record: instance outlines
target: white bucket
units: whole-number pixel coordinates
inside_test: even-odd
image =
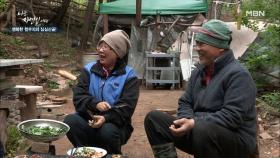
[[[84,65],[90,62],[97,61],[98,59],[99,58],[97,53],[84,53],[82,57],[82,59],[83,65]]]

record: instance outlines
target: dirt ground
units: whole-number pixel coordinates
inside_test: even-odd
[[[131,158],[148,158],[152,157],[152,151],[149,145],[145,132],[143,124],[145,115],[150,111],[159,108],[176,108],[178,99],[182,95],[183,91],[181,90],[176,90],[172,91],[168,90],[146,90],[142,89],[140,93],[140,97],[133,117],[133,123],[134,131],[127,144],[122,147],[123,154],[127,155]],[[62,155],[66,153],[72,146],[66,137],[52,143],[56,146],[56,151],[58,155]],[[64,113],[68,114],[74,112],[72,101],[71,102],[72,97],[72,93],[70,91],[66,96],[68,101],[63,108]],[[189,156],[182,152],[178,151],[179,158],[189,158]]]
[[[152,151],[149,145],[145,132],[143,124],[145,115],[150,111],[159,108],[176,108],[178,99],[183,93],[183,90],[172,90],[174,91],[166,90],[150,90],[142,89],[140,93],[140,97],[132,120],[133,122],[134,131],[132,135],[127,144],[123,146],[122,150],[124,154],[129,156],[131,158],[152,158]],[[279,158],[279,141],[272,139],[260,139],[260,158]],[[66,137],[52,143],[56,146],[57,155],[61,155],[65,154],[67,150],[73,147]],[[68,114],[74,112],[73,104],[71,100],[72,98],[72,93],[70,92],[66,95],[68,102],[63,108],[64,113]],[[177,152],[179,158],[191,158],[193,157],[178,150]]]

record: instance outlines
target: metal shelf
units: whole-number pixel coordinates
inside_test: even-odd
[[[145,71],[146,87],[147,87],[152,84],[154,86],[157,84],[172,84],[171,89],[175,89],[175,84],[178,84],[180,88],[180,74],[181,70],[179,62],[179,53],[174,53],[170,54],[164,53],[146,53],[145,67]],[[162,74],[165,74],[167,78],[162,77],[165,76]]]

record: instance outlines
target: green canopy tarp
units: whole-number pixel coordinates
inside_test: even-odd
[[[208,8],[208,4],[207,4],[206,0],[142,0],[142,7],[141,11],[142,15],[154,15],[158,14],[162,15],[181,14],[188,14],[203,13],[207,12]],[[100,7],[99,13],[102,14],[135,14],[136,12],[136,0],[117,0],[117,1],[106,3],[101,4]]]

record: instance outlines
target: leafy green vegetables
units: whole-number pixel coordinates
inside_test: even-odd
[[[61,134],[65,132],[65,130],[61,128],[59,128],[48,126],[34,126],[36,125],[32,126],[24,130],[24,132],[34,135],[47,136],[56,136]]]

